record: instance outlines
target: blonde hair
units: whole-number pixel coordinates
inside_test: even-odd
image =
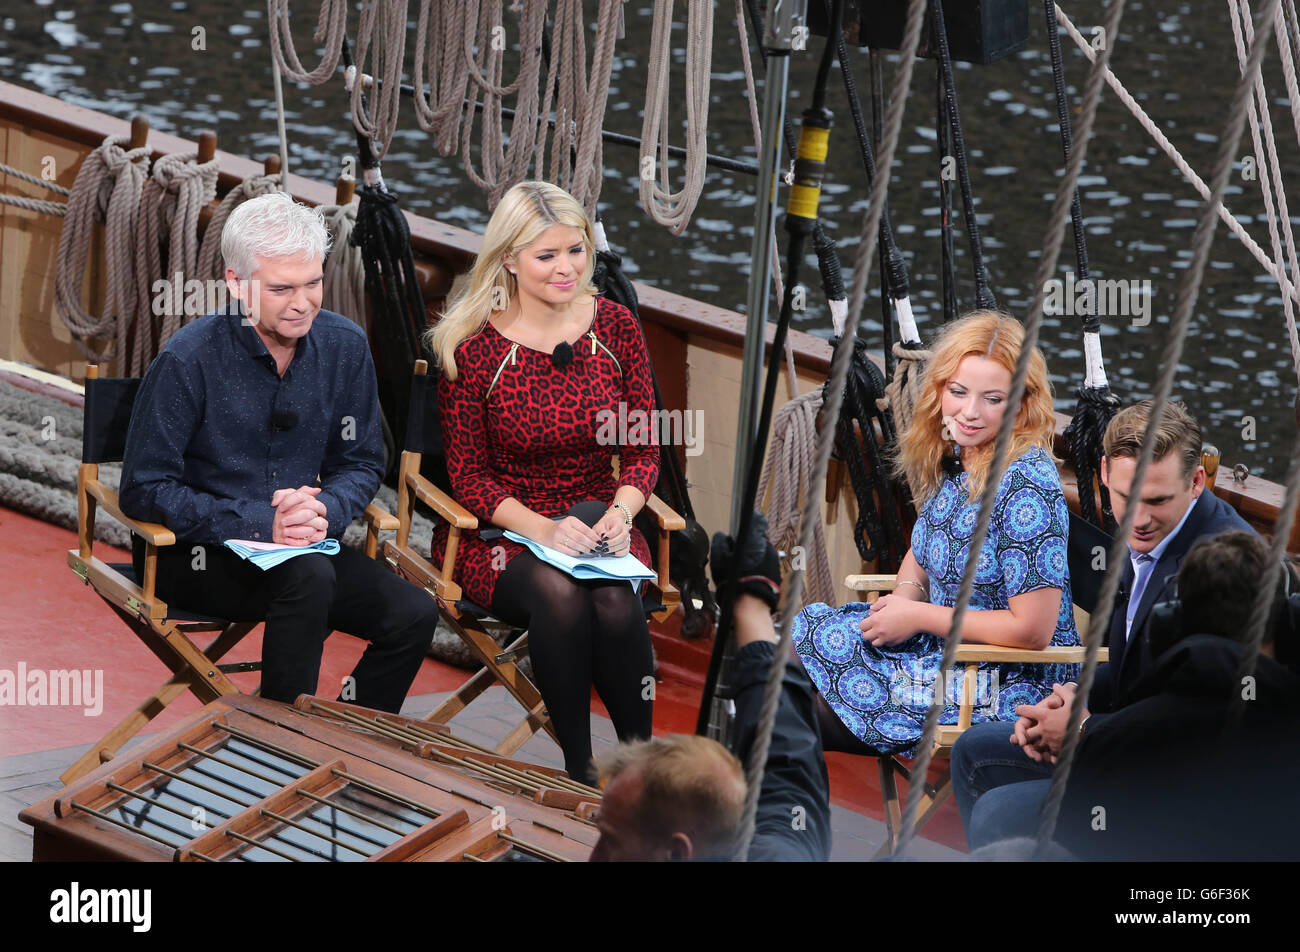
[[[1161,461],[1171,452],[1177,452],[1180,458],[1180,471],[1183,479],[1189,482],[1202,459],[1202,434],[1200,426],[1181,403],[1173,401],[1167,403],[1156,437],[1153,461]],[[1103,438],[1103,452],[1109,460],[1126,457],[1135,459],[1139,456],[1143,440],[1150,425],[1150,418],[1153,401],[1148,399],[1119,411],[1108,425]]]
[[[943,438],[942,394],[964,358],[975,355],[993,360],[1013,375],[1024,340],[1024,328],[1014,318],[993,310],[977,310],[946,326],[932,347],[932,354],[926,365],[919,395],[909,427],[899,437],[899,449],[895,463],[896,472],[907,480],[918,506],[935,493],[943,482],[942,459],[950,449]],[[1024,396],[1015,422],[1008,459],[1013,461],[1034,447],[1041,447],[1052,459],[1055,422],[1053,393],[1042,354],[1036,347],[1030,359]],[[968,498],[974,499],[982,493],[991,463],[995,439],[974,448],[963,448],[961,460],[969,479]]]
[[[715,739],[694,735],[670,735],[663,737],[620,744],[614,750],[598,759],[597,767],[602,789],[623,772],[639,777],[642,785],[635,818],[638,830],[657,839],[664,839],[679,831],[690,835],[697,858],[724,856],[730,851],[742,822],[747,788],[743,770],[738,759]]]
[[[537,240],[546,229],[558,225],[576,228],[582,233],[582,241],[587,253],[587,264],[577,286],[590,295],[597,292],[591,282],[595,261],[595,250],[592,226],[583,206],[565,190],[545,181],[525,181],[514,186],[505,193],[490,219],[484,234],[481,249],[469,274],[469,280],[454,294],[437,325],[426,334],[425,341],[449,380],[455,380],[458,374],[454,354],[460,343],[481,331],[492,311],[501,307],[500,301],[512,301],[517,293],[517,278],[505,268],[505,258],[514,256]]]

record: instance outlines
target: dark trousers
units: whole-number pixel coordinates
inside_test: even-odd
[[[261,696],[291,704],[299,694],[316,694],[324,641],[333,629],[353,634],[370,642],[357,666],[338,692],[340,699],[389,712],[398,712],[431,642],[438,618],[436,604],[427,594],[358,551],[344,547],[334,557],[318,553],[297,556],[265,572],[222,546],[182,543],[158,551],[158,592],[161,598],[187,610],[233,621],[265,621]]]

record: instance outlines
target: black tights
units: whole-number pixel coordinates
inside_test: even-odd
[[[576,579],[524,552],[513,558],[495,585],[492,609],[505,623],[527,628],[534,674],[563,751],[566,771],[576,780],[593,783],[590,719],[590,694],[593,683],[611,718],[620,741],[651,737],[653,701],[653,661],[649,633],[640,598],[627,582],[600,582]]]

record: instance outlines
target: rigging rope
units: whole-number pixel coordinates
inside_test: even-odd
[[[80,350],[92,361],[112,360],[114,347],[98,352],[87,345],[85,338],[116,336],[118,353],[136,309],[135,244],[140,196],[148,174],[147,161],[150,151],[147,146],[128,151],[130,136],[108,137],[84,159],[69,196],[56,259],[55,308]],[[103,224],[106,277],[106,293],[102,314],[98,318],[84,311],[81,302],[85,271],[90,255],[90,246],[96,224]]]
[[[198,220],[201,209],[215,197],[219,166],[216,158],[200,164],[197,153],[177,153],[158,158],[140,193],[138,227],[136,233],[135,263],[137,319],[125,368],[126,376],[140,376],[171,335],[185,323],[183,292],[185,277],[195,277],[198,259]],[[160,278],[167,281],[167,303],[161,315],[157,314],[155,284]],[[161,244],[165,239],[168,251],[165,261],[161,258]],[[158,317],[162,318],[160,327],[156,327]]]
[[[71,195],[71,190],[56,183],[0,162],[0,173],[5,174],[42,187],[61,195],[67,196]]]
[[[1250,104],[1250,128],[1254,153],[1258,158],[1258,179],[1263,197],[1273,257],[1280,264],[1283,258],[1283,248],[1278,226],[1279,218],[1287,224],[1286,252],[1293,280],[1300,272],[1296,257],[1295,238],[1281,176],[1281,172],[1267,96],[1261,74],[1256,80]],[[1254,43],[1254,29],[1248,0],[1228,0],[1239,69],[1244,71],[1248,60],[1246,45]],[[1294,303],[1282,288],[1283,307],[1293,359],[1293,369],[1300,381],[1300,338],[1298,338]],[[1295,85],[1294,65],[1289,54],[1289,43],[1284,33],[1278,33],[1279,53],[1284,67],[1291,65],[1291,75],[1288,85],[1289,94]],[[1281,8],[1274,22],[1275,30],[1281,25]],[[1261,125],[1264,135],[1261,142]]]
[[[951,136],[951,143],[956,162],[975,285],[976,303],[979,308],[994,308],[996,301],[988,284],[970,180],[965,146],[943,12],[943,3],[936,0],[931,5],[931,17],[944,90],[944,98]]]
[[[1104,78],[1122,103],[1206,201],[1210,196],[1210,189],[1113,73],[1108,68]],[[1238,220],[1221,202],[1216,208],[1216,212],[1248,251],[1294,300],[1300,303],[1300,291],[1286,276],[1279,263],[1275,263],[1253,238]],[[1065,14],[1057,3],[1055,8],[1058,18],[1078,47],[1090,61],[1095,61],[1097,53]]]
[[[1007,409],[999,426],[976,523],[969,544],[961,582],[943,652],[917,756],[911,768],[914,781],[910,784],[895,857],[902,856],[913,839],[943,700],[943,687],[953,666],[980,559],[991,523],[996,495],[1007,466],[1012,435],[1025,392],[1028,373],[1043,319],[1047,285],[1057,266],[1072,196],[1080,176],[1100,101],[1103,72],[1116,36],[1126,0],[1112,0],[1104,26],[1105,36],[1109,38],[1089,72],[1083,98],[1078,147],[1072,151],[1050,215],[1023,340],[1007,398]],[[1126,516],[1130,523],[1138,507],[1129,507]],[[1090,658],[1095,661],[1096,645],[1089,642]],[[1099,608],[1094,620],[1110,617]]]
[[[1246,119],[1248,102],[1261,66],[1280,0],[1265,0],[1266,12],[1260,17],[1260,32],[1251,48],[1247,66],[1233,94],[1213,173],[1211,191],[1192,239],[1193,255],[1184,280],[1180,283],[1167,345],[1161,360],[1161,370],[1150,410],[1151,422],[1144,436],[1129,494],[1138,496],[1153,458],[1157,434],[1173,385],[1190,321],[1207,264],[1221,205]],[[1040,818],[1037,856],[1042,857],[1052,840],[1078,742],[1078,729],[1096,666],[1096,651],[1108,626],[1127,552],[1127,541],[1138,507],[1128,506],[1108,556],[1108,568],[1090,625],[1084,668],[1077,687],[1063,743]],[[1086,133],[1080,132],[1081,152],[1086,146]],[[1089,89],[1094,85],[1096,68],[1089,76]],[[1117,35],[1114,29],[1107,29],[1108,38]],[[1103,51],[1102,63],[1108,58],[1108,51]],[[1121,8],[1124,0],[1114,0]]]
[[[783,586],[779,640],[765,687],[755,741],[750,757],[746,808],[734,858],[746,858],[754,832],[755,814],[780,694],[780,687],[792,622],[802,600],[803,571],[795,568]],[[926,0],[909,0],[894,91],[885,121],[879,163],[882,171],[891,168],[901,131],[904,108],[919,44]],[[811,485],[821,485],[825,482],[838,416],[856,338],[857,322],[851,322],[836,346],[817,438],[816,454]],[[888,174],[880,174],[872,184],[858,249],[850,313],[860,313],[866,290],[866,283],[876,249],[884,197],[888,186]],[[820,494],[807,493],[802,500],[800,544],[809,549],[819,517]]]
[[[656,222],[669,228],[672,234],[679,235],[686,229],[703,189],[706,151],[706,129],[708,120],[713,17],[712,0],[688,0],[689,11],[686,52],[686,120],[688,141],[682,189],[671,191],[668,167],[669,64],[672,55],[671,40],[673,0],[656,0],[652,30],[646,105],[641,137],[639,168],[641,204],[646,213]]]

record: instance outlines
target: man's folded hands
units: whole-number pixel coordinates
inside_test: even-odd
[[[325,504],[317,498],[321,491],[320,487],[302,486],[296,489],[276,489],[270,503],[276,509],[272,529],[272,539],[277,544],[298,546],[314,544],[324,540],[329,527]]]

